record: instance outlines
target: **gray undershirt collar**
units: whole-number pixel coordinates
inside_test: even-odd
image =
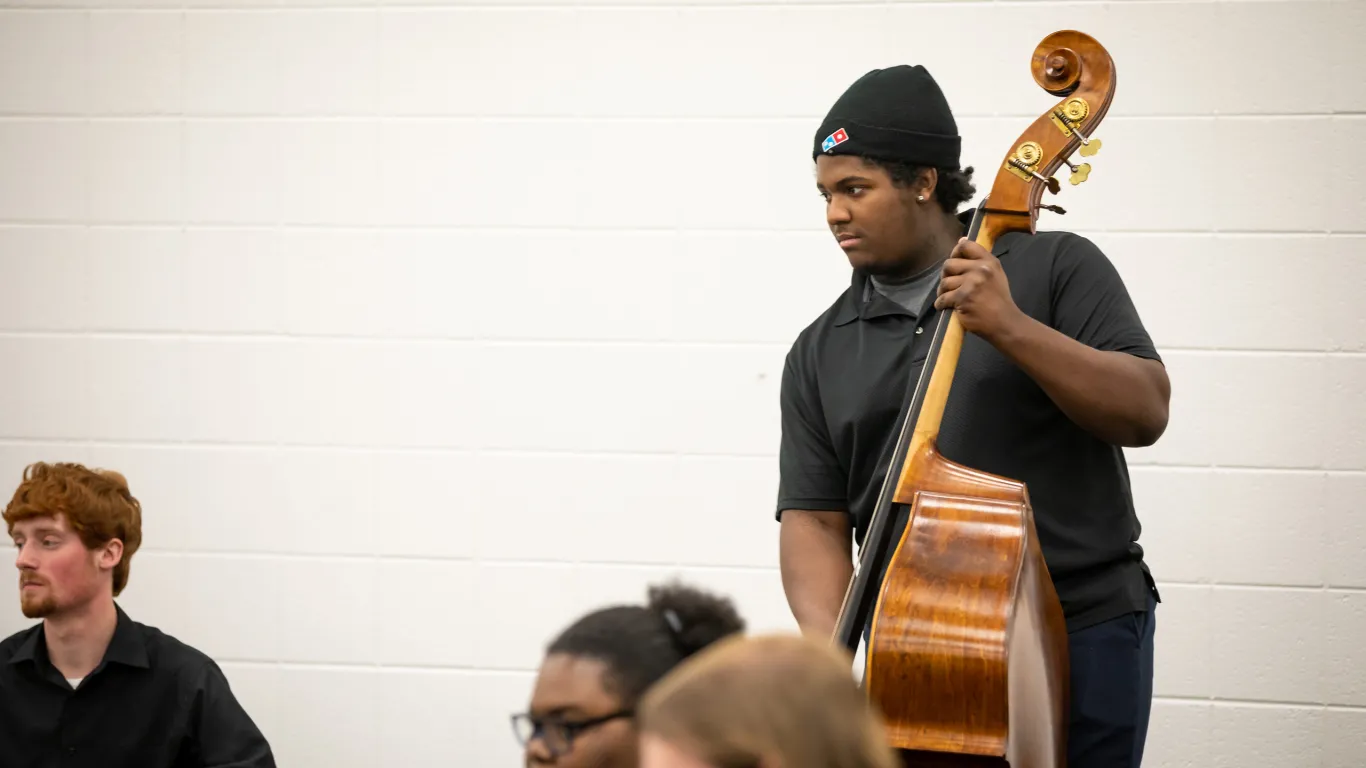
[[[899,305],[914,316],[918,315],[929,292],[937,283],[942,265],[941,261],[916,274],[902,280],[889,282],[871,275],[863,298],[866,302],[871,296],[870,291],[875,291]]]

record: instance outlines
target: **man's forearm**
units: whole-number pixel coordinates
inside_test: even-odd
[[[782,583],[789,606],[803,634],[826,639],[832,636],[853,570],[849,533],[815,520],[809,513],[791,511],[785,514],[780,537],[780,566]]]
[[[1102,440],[1126,447],[1146,446],[1155,442],[1166,428],[1170,386],[1161,363],[1120,352],[1096,350],[1021,313],[1018,321],[989,341],[1036,382],[1070,419]]]
[[[822,639],[832,638],[837,623],[840,609],[853,571],[851,563],[838,563],[822,572],[815,570],[798,578],[793,589],[788,589],[788,600],[794,616],[802,633]]]

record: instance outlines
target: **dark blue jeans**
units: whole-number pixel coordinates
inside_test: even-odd
[[[1133,612],[1070,634],[1071,708],[1068,749],[1068,768],[1138,768],[1141,764],[1150,716],[1152,696],[1156,601],[1150,593],[1147,612]]]

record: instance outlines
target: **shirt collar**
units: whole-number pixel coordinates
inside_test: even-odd
[[[19,645],[10,659],[9,664],[15,664],[26,661],[37,661],[40,657],[46,661],[46,652],[44,642],[44,624],[40,622],[26,631],[26,637]]]
[[[116,628],[97,671],[109,663],[117,663],[140,668],[151,668],[145,641],[138,627],[116,602]],[[16,650],[10,660],[11,664],[27,661],[50,666],[45,640],[45,623],[40,623],[28,631],[27,636]]]
[[[868,320],[889,315],[911,315],[903,308],[875,291],[869,292],[865,290],[869,282],[869,275],[859,270],[852,270],[850,288],[845,292],[844,300],[834,318],[834,326],[843,326],[857,319]],[[1015,238],[1007,236],[999,239],[993,244],[992,252],[999,258],[1009,250]],[[970,227],[972,219],[976,212],[975,206],[959,213],[958,218],[963,225],[965,231]],[[928,299],[927,306],[932,305],[932,299]],[[865,294],[869,294],[867,300],[864,299]]]
[[[105,655],[104,663],[112,662],[140,668],[150,668],[146,642],[140,627],[115,603],[118,618],[115,631]]]

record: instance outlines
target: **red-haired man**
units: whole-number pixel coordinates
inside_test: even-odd
[[[0,642],[0,751],[5,765],[126,768],[274,768],[274,758],[266,739],[236,700],[222,671],[210,657],[156,629],[131,620],[114,601],[128,583],[130,560],[141,544],[141,508],[122,475],[69,463],[30,465],[2,515],[15,545],[22,612],[43,621]]]

